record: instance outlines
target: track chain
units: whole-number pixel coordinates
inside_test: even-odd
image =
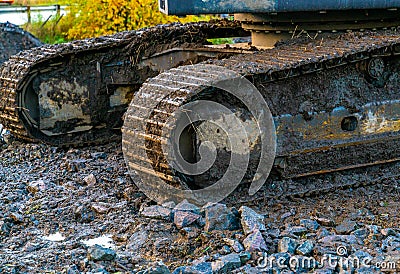
[[[21,119],[21,107],[19,100],[22,88],[27,85],[36,72],[44,73],[62,68],[62,60],[83,54],[88,55],[107,51],[111,54],[118,50],[122,51],[129,57],[133,75],[135,73],[136,65],[141,59],[158,52],[149,52],[149,46],[155,43],[164,44],[171,47],[187,44],[204,44],[208,38],[239,36],[245,33],[238,22],[224,20],[218,21],[205,22],[182,24],[176,23],[148,28],[136,31],[128,31],[101,37],[75,41],[57,45],[47,45],[30,50],[24,51],[10,58],[0,69],[0,123],[11,132],[13,136],[19,139],[30,141],[37,141],[37,136],[32,135],[29,122]],[[48,140],[40,140],[54,145],[63,146],[77,146],[100,143],[109,140],[109,136],[96,135],[91,132],[83,132],[78,138],[74,135],[66,134],[64,140],[55,144]]]
[[[249,78],[256,75],[271,83],[296,77],[315,73],[360,62],[375,57],[400,55],[400,36],[398,30],[383,30],[369,33],[353,33],[333,35],[328,40],[311,40],[307,39],[290,41],[271,50],[261,51],[254,54],[236,55],[230,58],[221,60],[210,60],[205,63],[227,68]],[[159,177],[171,182],[178,181],[173,172],[169,167],[161,149],[162,143],[166,141],[161,135],[163,124],[176,109],[185,102],[190,101],[192,96],[200,89],[206,88],[202,84],[219,77],[218,71],[212,70],[208,71],[204,70],[204,66],[195,65],[188,67],[181,67],[167,71],[152,79],[143,85],[137,96],[151,97],[152,101],[158,102],[152,120],[156,120],[157,124],[150,127],[140,128],[135,122],[141,113],[142,106],[131,106],[128,110],[123,131],[123,150],[126,156],[127,162],[131,169],[151,180],[152,176]],[[339,172],[335,174],[344,174],[341,182],[336,180],[335,183],[326,183],[324,178],[331,178],[328,174],[310,177],[315,179],[320,178],[325,182],[316,187],[314,181],[307,178],[302,178],[290,180],[276,180],[267,184],[272,197],[301,197],[319,195],[336,189],[347,188],[355,188],[368,185],[373,185],[386,180],[397,179],[400,175],[364,176],[365,171],[371,169],[377,171],[376,174],[380,174],[376,167],[362,168],[357,176],[347,171]],[[269,187],[282,184],[284,191],[279,191]],[[141,138],[146,138],[146,148],[139,146]],[[150,162],[153,166],[153,170],[144,167]],[[147,154],[148,160],[140,157]],[[269,196],[262,195],[262,200]],[[287,189],[292,185],[294,190]],[[303,186],[308,184],[308,188]]]

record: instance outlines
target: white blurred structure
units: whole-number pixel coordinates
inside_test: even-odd
[[[53,5],[51,6],[31,6],[33,7],[27,6],[0,6],[0,23],[10,22],[16,25],[22,25],[27,23],[30,21],[37,21],[40,17],[42,21],[47,20],[50,16],[53,17],[57,16],[58,13],[60,17],[61,15],[66,15],[66,6]]]

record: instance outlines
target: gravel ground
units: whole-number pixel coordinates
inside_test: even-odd
[[[40,144],[26,144],[14,142],[1,148],[0,159],[0,273],[238,273],[375,273],[400,271],[399,182],[394,182],[355,189],[337,190],[327,194],[301,199],[272,199],[256,203],[236,204],[228,199],[225,204],[209,205],[203,209],[183,202],[179,205],[157,206],[142,194],[128,175],[119,143],[76,149],[64,150]]]

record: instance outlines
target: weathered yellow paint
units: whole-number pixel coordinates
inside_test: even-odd
[[[86,86],[79,85],[75,79],[72,81],[62,80],[53,78],[40,83],[39,104],[41,106],[40,123],[40,128],[45,134],[52,135],[58,134],[52,130],[58,121],[68,121],[72,119],[78,119],[79,121],[74,128],[70,132],[86,131],[92,128],[90,114],[85,114],[82,108],[88,104],[88,91]],[[52,96],[49,94],[55,94]]]
[[[302,137],[304,141],[314,141],[345,140],[354,138],[367,137],[373,135],[400,131],[400,102],[393,102],[391,103],[383,103],[380,105],[367,105],[363,113],[351,114],[344,109],[336,112],[335,114],[321,113],[317,114],[309,121],[305,121],[300,115],[289,117],[285,117],[280,120],[277,129],[278,140],[284,133],[287,127],[294,135]],[[357,118],[358,122],[357,128],[353,131],[346,131],[341,128],[342,119],[349,116],[353,116]]]
[[[371,111],[369,111],[367,116],[368,118],[362,124],[361,129],[362,127],[362,132],[366,134],[370,134],[373,133],[378,134],[390,132],[395,132],[400,131],[400,120],[390,120],[385,117],[385,113],[384,109],[380,109],[378,112],[374,113]]]
[[[115,91],[110,97],[110,107],[115,107],[125,105],[129,105],[129,104],[131,101],[132,100],[134,91],[133,91],[132,87],[126,86],[128,87],[118,87]]]

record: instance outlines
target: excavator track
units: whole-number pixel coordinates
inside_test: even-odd
[[[283,192],[293,196],[313,195],[339,187],[345,188],[378,183],[398,175],[379,178],[362,177],[362,173],[394,163],[400,159],[400,127],[398,70],[400,65],[400,34],[396,29],[380,31],[322,35],[316,39],[295,39],[282,44],[273,49],[235,56],[221,60],[210,60],[205,63],[172,69],[146,82],[136,96],[136,102],[149,101],[149,96],[156,105],[154,109],[132,104],[126,113],[123,131],[123,150],[130,170],[148,183],[147,188],[154,192],[162,193],[162,186],[152,185],[160,178],[171,183],[185,187],[191,182],[205,186],[221,178],[229,162],[226,158],[217,159],[216,164],[206,174],[186,177],[175,170],[168,162],[163,147],[168,141],[172,130],[164,128],[168,119],[174,119],[174,112],[189,102],[206,99],[230,106],[233,112],[240,107],[240,98],[232,98],[221,90],[215,90],[210,87],[211,83],[224,80],[224,73],[217,70],[215,66],[231,70],[250,80],[263,96],[269,107],[275,121],[277,141],[273,178],[286,178],[283,184],[290,185],[292,179],[302,185],[311,175],[315,178],[326,173],[346,174],[348,169],[361,170],[358,178],[349,175],[345,181],[332,184],[303,188],[299,186],[293,191]],[[196,143],[193,147],[195,161],[199,159],[197,149],[199,142],[218,139],[217,134],[195,126]],[[259,158],[259,146],[253,144],[254,149],[250,153],[250,161],[244,182],[252,182]],[[143,127],[140,123],[144,113],[152,113]],[[226,147],[217,147],[218,152],[225,157]]]
[[[90,143],[100,143],[120,138],[121,119],[133,95],[147,78],[157,75],[160,71],[142,61],[157,53],[177,48],[195,48],[203,45],[210,38],[241,36],[244,32],[238,23],[229,21],[219,21],[206,23],[174,24],[154,27],[136,31],[124,32],[113,35],[56,45],[47,45],[23,52],[11,57],[0,69],[0,123],[18,139],[33,141],[39,140],[57,146],[78,146]]]

